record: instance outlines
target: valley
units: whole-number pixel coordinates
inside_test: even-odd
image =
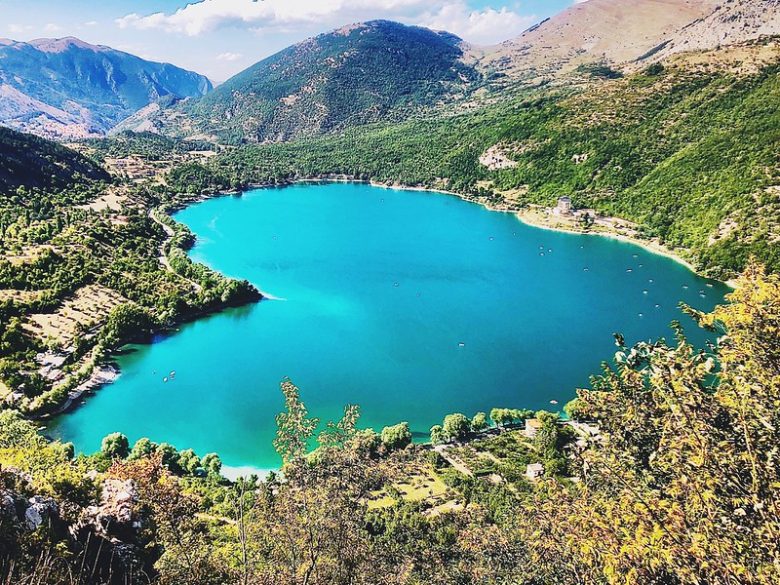
[[[316,14],[373,14],[361,22],[314,23],[305,3],[206,0],[122,8],[121,1],[85,9],[75,0],[72,16],[49,4],[61,23],[4,25],[18,40],[0,39],[0,582],[23,585],[423,585],[575,585],[771,585],[778,581],[780,378],[780,2],[776,0],[587,0],[543,11],[524,32],[506,40],[479,27],[486,18],[514,27],[524,6],[420,6],[415,2],[318,7]],[[214,84],[207,76],[163,61],[194,63],[197,53],[204,72],[231,71]],[[86,37],[32,38],[64,30]],[[11,0],[0,11],[24,12]]]

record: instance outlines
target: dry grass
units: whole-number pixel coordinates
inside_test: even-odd
[[[40,291],[29,291],[10,289],[0,290],[0,302],[7,301],[13,301],[23,303],[28,303],[34,301],[41,294]]]
[[[24,246],[19,252],[13,253],[9,252],[4,255],[3,259],[9,262],[14,266],[18,266],[31,263],[35,261],[47,250],[56,250],[55,246],[47,245],[41,245],[37,246]]]
[[[447,499],[448,488],[430,466],[417,466],[411,465],[405,476],[391,483],[392,488],[397,491],[405,501],[414,502],[429,501],[433,504]],[[369,509],[381,508],[391,506],[396,501],[394,496],[386,488],[372,492],[368,505]]]
[[[123,205],[127,203],[128,199],[126,194],[116,189],[109,189],[105,194],[86,205],[81,206],[82,208],[91,210],[96,212],[111,211],[115,212],[120,211]]]
[[[52,341],[59,347],[66,347],[72,344],[76,335],[81,331],[85,332],[90,331],[105,321],[110,311],[120,304],[127,303],[127,299],[111,289],[97,285],[89,285],[80,289],[55,312],[30,315],[24,326],[27,331],[45,342]]]

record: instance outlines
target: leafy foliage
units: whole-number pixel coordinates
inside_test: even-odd
[[[541,425],[534,440],[518,440],[518,431],[498,430],[472,443],[492,455],[488,473],[500,473],[508,483],[462,475],[420,446],[384,454],[366,447],[377,435],[357,430],[358,408],[346,407],[343,419],[327,424],[312,449],[317,422],[309,416],[293,383],[283,382],[287,409],[279,417],[278,447],[286,462],[281,473],[229,482],[198,471],[194,452],[139,441],[129,459],[107,463],[102,455],[69,460],[66,447],[41,438],[30,423],[11,413],[0,413],[0,466],[16,466],[31,477],[26,485],[14,473],[0,473],[0,492],[11,497],[52,494],[71,523],[99,500],[99,488],[113,481],[131,481],[137,490],[134,517],[140,527],[119,545],[90,532],[104,551],[96,555],[86,539],[74,541],[42,526],[31,532],[0,516],[0,574],[11,583],[45,574],[47,582],[98,584],[109,569],[123,577],[144,570],[144,582],[238,584],[432,583],[641,585],[645,583],[773,585],[778,580],[780,509],[778,443],[780,384],[780,276],[766,276],[752,264],[727,304],[706,315],[690,311],[703,326],[721,331],[717,345],[704,351],[693,349],[680,331],[675,346],[659,342],[619,348],[616,362],[593,380],[592,389],[580,391],[577,409],[600,430],[573,443],[555,414],[536,413]],[[370,507],[374,491],[383,486],[392,491],[391,476],[428,460],[456,499],[448,509],[428,508],[400,493],[384,507]],[[547,451],[559,453],[568,469],[553,469],[531,485],[518,471]],[[96,569],[79,580],[71,579],[88,557]],[[217,466],[214,455],[198,459],[203,468]],[[577,482],[555,474],[572,473]],[[98,476],[85,469],[102,468]],[[508,411],[508,417],[529,413]]]

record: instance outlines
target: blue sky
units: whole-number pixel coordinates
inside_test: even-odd
[[[450,31],[475,44],[493,44],[513,37],[532,24],[571,5],[575,0],[196,0],[81,0],[0,0],[0,36],[23,41],[41,37],[75,36],[91,43],[108,45],[153,60],[169,62],[207,75],[216,82],[220,82],[257,61],[297,41],[345,24],[371,19],[384,18]]]

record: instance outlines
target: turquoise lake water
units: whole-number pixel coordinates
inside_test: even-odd
[[[207,317],[118,358],[122,373],[118,381],[89,398],[84,406],[54,422],[50,431],[87,452],[98,450],[102,436],[120,430],[133,441],[144,436],[202,453],[217,451],[227,465],[272,468],[279,464],[271,443],[275,430],[274,416],[284,407],[278,383],[286,376],[299,386],[312,415],[336,420],[348,402],[362,406],[361,425],[375,428],[405,420],[421,437],[447,413],[459,411],[469,415],[495,407],[561,408],[615,352],[612,332],[622,332],[628,342],[673,336],[668,323],[680,319],[694,342],[701,344],[706,337],[676,307],[681,300],[706,311],[722,300],[727,287],[698,277],[676,262],[614,239],[561,233],[525,226],[512,215],[492,212],[448,195],[375,188],[360,184],[315,184],[263,190],[201,202],[175,215],[199,236],[191,257],[233,277],[246,278],[277,299]],[[165,383],[163,377],[175,369],[175,379]]]

